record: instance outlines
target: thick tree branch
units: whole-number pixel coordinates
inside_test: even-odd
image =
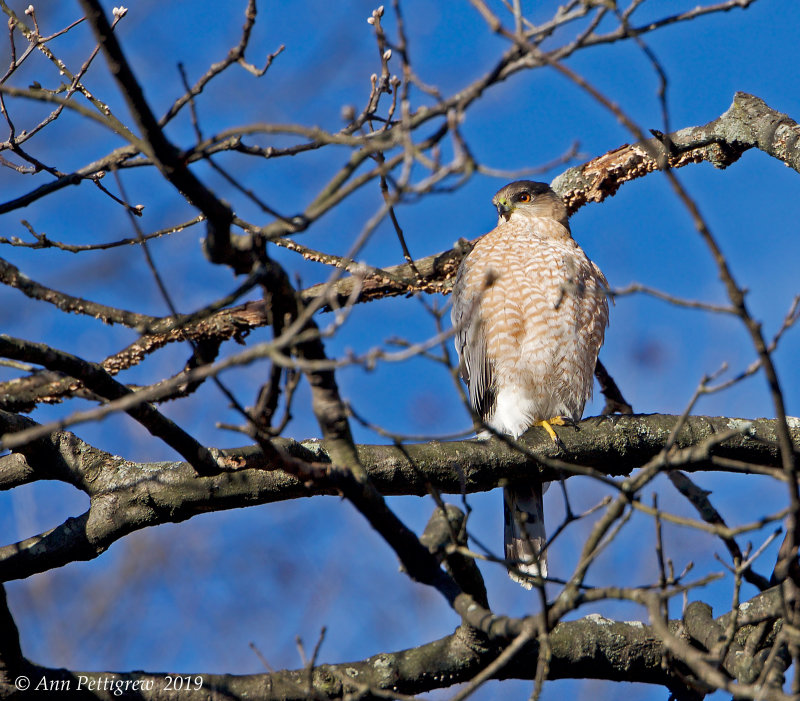
[[[6,489],[38,479],[57,479],[74,485],[91,496],[91,509],[78,519],[70,519],[50,532],[0,549],[0,581],[26,577],[77,559],[93,559],[130,531],[169,522],[179,522],[202,513],[322,494],[337,494],[340,487],[335,481],[310,486],[266,461],[258,446],[220,451],[222,460],[239,468],[234,472],[200,478],[187,462],[135,464],[89,447],[69,432],[52,434],[17,449],[24,460],[8,458],[0,488]],[[404,445],[402,450],[390,445],[358,445],[358,458],[378,491],[384,495],[427,495],[432,487],[444,494],[493,490],[504,480],[523,480],[533,472],[551,480],[581,474],[623,476],[662,452],[678,417],[665,415],[592,417],[581,422],[579,431],[562,431],[566,451],[559,454],[542,428],[531,429],[523,438],[529,454],[498,441],[460,441]],[[691,464],[679,462],[673,466],[686,471],[713,470],[762,473],[783,480],[773,421],[760,418],[752,422],[722,417],[689,417],[675,440],[676,449],[701,446],[735,429],[724,441],[696,453]],[[331,463],[324,442],[274,439],[273,444],[284,456],[323,468]],[[16,415],[0,412],[0,433],[22,430],[35,423]],[[800,450],[800,422],[793,420],[792,429],[793,444]],[[534,455],[559,469],[538,464]],[[719,530],[720,535],[731,535],[732,530]]]
[[[0,696],[5,696],[2,690],[13,688],[14,680],[21,672],[24,667],[24,659],[20,645],[19,632],[8,606],[5,587],[0,583],[0,631],[3,631],[0,635]]]
[[[189,674],[192,684],[171,696],[163,692],[166,675],[140,672],[123,674],[100,672],[78,672],[42,667],[26,662],[22,669],[31,679],[32,689],[40,680],[68,682],[74,691],[81,677],[85,688],[89,681],[107,680],[124,691],[127,681],[128,693],[119,698],[135,698],[144,701],[166,698],[232,700],[256,697],[267,700],[304,701],[309,698],[334,699],[365,691],[414,694],[469,681],[501,653],[503,647],[478,640],[462,627],[452,635],[412,649],[380,654],[362,661],[316,666],[309,675],[308,669],[242,676]],[[578,620],[561,622],[549,633],[550,654],[549,679],[583,678],[645,683],[668,687],[688,699],[685,684],[687,670],[675,664],[655,629],[640,622],[617,622],[593,615]],[[765,656],[753,654],[774,644],[774,632],[766,635],[747,660],[743,659],[744,644],[756,623],[780,619],[781,596],[776,587],[741,605],[738,614],[741,626],[736,635],[738,654],[735,660],[725,661],[723,669],[734,677],[735,670],[745,670],[751,674],[763,666]],[[496,678],[533,679],[537,668],[538,642],[534,640],[525,646]],[[686,621],[671,621],[666,625],[671,635],[688,638],[684,628],[697,626],[699,608],[688,611]],[[717,629],[727,626],[732,613],[708,620]],[[765,699],[785,698],[778,692],[764,695]],[[132,683],[138,680],[136,694],[130,693]],[[709,644],[714,643],[703,634],[702,639]],[[0,694],[5,690],[0,677]]]

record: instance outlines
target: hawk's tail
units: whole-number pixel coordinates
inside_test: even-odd
[[[514,563],[519,571],[530,575],[547,577],[546,553],[544,549],[546,542],[543,505],[543,490],[540,481],[526,486],[518,485],[504,488],[504,526],[505,556],[510,563]],[[526,588],[532,588],[532,582],[522,575],[509,571],[509,576]]]

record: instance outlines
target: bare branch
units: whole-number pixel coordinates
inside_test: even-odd
[[[87,492],[97,503],[97,514],[103,518],[91,521],[105,534],[97,539],[103,546],[89,556],[98,556],[110,543],[133,530],[172,521],[182,521],[199,513],[336,492],[343,486],[341,482],[324,480],[332,455],[324,442],[271,439],[282,460],[296,459],[313,468],[317,481],[307,485],[307,477],[293,476],[282,470],[286,465],[265,459],[257,447],[220,451],[220,460],[237,471],[200,478],[188,463],[135,464],[88,448],[69,433],[55,433],[39,438],[17,449],[27,460],[7,472],[7,479],[0,487],[8,488],[44,477],[63,480]],[[402,450],[390,445],[357,445],[358,460],[381,495],[427,495],[432,488],[443,493],[463,494],[492,489],[505,481],[526,479],[534,470],[546,481],[572,475],[601,475],[624,476],[647,461],[658,458],[671,435],[677,417],[665,415],[594,417],[580,422],[578,432],[563,433],[569,461],[553,457],[558,453],[543,429],[531,429],[524,438],[525,453],[497,441],[461,441],[404,445]],[[783,481],[773,421],[758,418],[743,435],[740,419],[689,417],[674,441],[679,453],[671,457],[670,466],[686,471],[727,470],[761,473]],[[27,555],[41,539],[35,539],[23,547],[17,544],[0,549],[0,580],[23,576],[50,568],[48,557],[38,564]],[[0,432],[12,436],[36,424],[27,419],[0,411]],[[118,504],[130,504],[130,509],[118,507],[112,520],[100,506],[111,494]],[[723,537],[732,537],[734,530],[719,525],[713,530]],[[72,538],[79,537],[68,523],[60,528]],[[794,444],[800,448],[800,426],[793,428]],[[59,556],[60,564],[69,560],[66,556]],[[68,547],[68,538],[57,549]],[[142,489],[149,495],[142,503]]]
[[[142,149],[155,163],[166,179],[188,198],[206,217],[208,228],[207,244],[210,256],[214,262],[229,261],[238,272],[248,272],[241,269],[231,245],[231,231],[232,213],[229,207],[223,203],[195,177],[181,160],[178,151],[166,138],[151,110],[138,83],[106,18],[104,11],[97,0],[81,0],[86,16],[103,48],[112,74],[118,82],[129,108],[142,132],[144,142]]]

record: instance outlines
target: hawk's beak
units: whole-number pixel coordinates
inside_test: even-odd
[[[496,201],[496,207],[499,215],[508,221],[512,208],[510,202],[505,198],[501,198]]]

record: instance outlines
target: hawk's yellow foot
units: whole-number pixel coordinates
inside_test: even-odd
[[[553,425],[562,426],[566,426],[568,425],[575,426],[575,422],[566,417],[557,416],[546,420],[537,421],[532,424],[535,426],[540,426],[544,428],[556,446],[562,449],[566,449],[564,445],[553,429]]]
[[[578,431],[578,423],[571,418],[564,416],[558,416],[550,419],[548,421],[551,425],[564,426],[569,426],[574,428]]]

